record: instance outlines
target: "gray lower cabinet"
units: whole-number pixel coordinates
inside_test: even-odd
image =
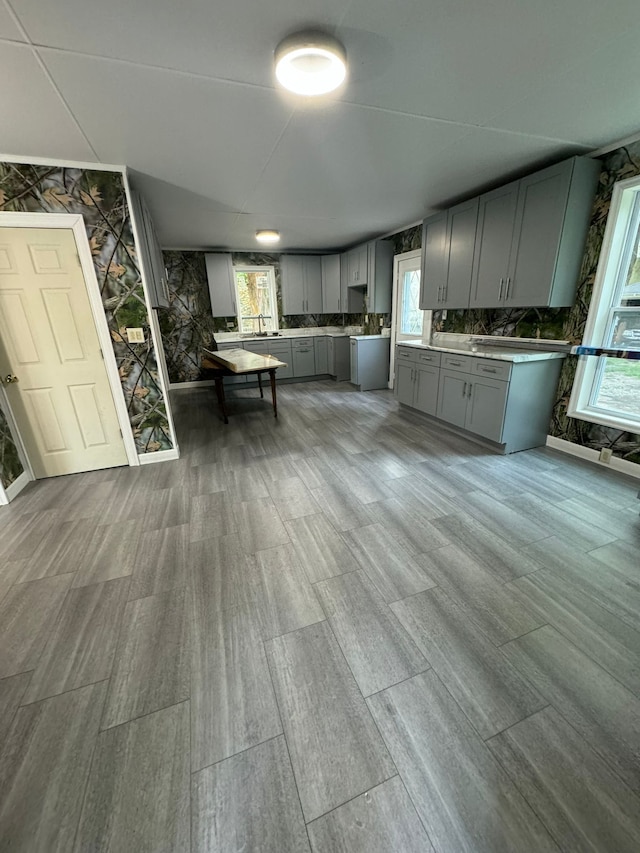
[[[293,377],[303,377],[312,376],[316,374],[315,361],[315,351],[313,338],[310,337],[297,340],[295,339],[291,341],[292,353]]]
[[[237,316],[234,273],[231,253],[205,253],[205,261],[212,313],[213,317],[222,317]]]
[[[315,354],[315,371],[316,375],[323,375],[329,373],[328,364],[328,338],[324,336],[313,337],[314,352]]]
[[[509,382],[480,377],[451,370],[443,369],[440,374],[437,410],[436,415],[443,420],[498,443],[502,442],[505,408],[509,386]]]
[[[276,337],[256,340],[251,339],[244,342],[244,348],[246,350],[264,355],[271,355],[286,364],[286,367],[280,367],[277,371],[277,379],[291,378],[294,374],[292,359],[292,348],[290,340]],[[255,376],[251,376],[247,381],[251,382],[255,381]]]
[[[362,391],[387,388],[388,384],[389,366],[390,338],[379,336],[355,336],[350,338],[350,381]]]
[[[544,445],[548,432],[562,360],[557,358],[517,362],[500,361],[479,357],[451,354],[399,345],[396,354],[395,379],[395,396],[399,402],[432,416],[443,422],[482,437],[500,446],[504,453],[508,453]],[[430,363],[420,362],[420,358],[430,359]]]

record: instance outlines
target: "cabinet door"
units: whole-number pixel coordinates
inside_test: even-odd
[[[315,375],[315,355],[313,339],[309,339],[309,341],[303,345],[299,346],[293,346],[292,350],[293,372],[294,377],[312,376]]]
[[[367,284],[368,280],[368,245],[365,244],[353,250],[354,270],[354,278],[351,283],[363,286]]]
[[[442,369],[440,371],[437,410],[437,416],[443,420],[461,427],[465,426],[467,404],[468,400],[467,394],[471,378],[468,374]]]
[[[328,339],[323,336],[313,338],[315,357],[315,371],[316,375],[329,373],[328,364]]]
[[[447,215],[445,211],[424,220],[422,231],[422,249],[420,295],[419,307],[423,310],[435,309],[440,308],[446,282],[446,257]]]
[[[435,416],[437,412],[437,406],[440,370],[437,368],[422,366],[416,366],[415,393],[415,398],[414,405],[416,409],[427,414]]]
[[[395,372],[394,393],[397,400],[401,403],[410,406],[414,406],[414,384],[413,380],[415,364],[408,362],[397,362]]]
[[[544,306],[549,303],[567,205],[573,161],[567,161],[520,180],[510,265],[505,292],[505,306],[512,307]]]
[[[358,366],[358,343],[353,337],[350,341],[350,380],[352,384],[358,385],[360,380]]]
[[[465,426],[470,431],[496,442],[501,442],[509,383],[504,381],[489,379],[477,376],[468,377],[470,384],[470,394]]]
[[[321,261],[322,293],[322,313],[331,314],[341,312],[341,280],[340,254],[322,256]]]
[[[443,298],[439,308],[466,309],[469,305],[473,268],[474,252],[479,200],[476,198],[450,209],[447,216],[446,252],[447,260],[447,272]]]
[[[506,281],[508,273],[518,189],[518,182],[514,182],[484,195],[480,197],[479,203],[470,307],[498,307],[503,304]]]
[[[335,376],[336,372],[335,367],[335,356],[334,341],[333,337],[329,336],[327,338],[327,371],[330,375]]]
[[[284,315],[292,315],[305,313],[304,273],[303,256],[289,255],[280,256],[281,276],[282,310]]]
[[[212,311],[214,317],[237,316],[234,276],[231,253],[206,253],[205,260]]]
[[[311,314],[315,314],[322,313],[323,308],[322,303],[322,268],[320,256],[303,256],[304,283],[304,313]]]
[[[378,240],[369,242],[368,253],[367,298],[367,307],[369,313],[391,313],[393,274],[393,246],[389,241]]]

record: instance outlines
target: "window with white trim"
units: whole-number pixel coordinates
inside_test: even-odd
[[[236,301],[238,313],[238,328],[241,333],[256,333],[277,331],[279,327],[274,266],[234,266],[234,283],[237,297]]]
[[[617,183],[614,190],[583,341],[584,345],[617,350],[640,350],[640,177]],[[604,356],[598,357],[580,357],[568,410],[569,416],[638,433],[640,432],[640,360]]]

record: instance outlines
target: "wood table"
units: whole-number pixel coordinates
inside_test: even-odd
[[[276,371],[279,367],[287,367],[286,363],[280,361],[273,356],[255,353],[241,348],[235,348],[222,351],[214,351],[204,350],[205,355],[202,360],[203,369],[213,374],[218,402],[223,416],[224,423],[228,424],[228,417],[225,403],[224,376],[256,374],[261,398],[265,397],[262,386],[262,374],[269,373],[274,417],[277,418]]]

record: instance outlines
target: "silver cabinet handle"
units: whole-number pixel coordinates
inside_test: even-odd
[[[463,391],[463,392],[462,396],[464,397],[466,396],[466,392],[467,382],[464,382]]]
[[[469,383],[469,388],[468,395],[469,399],[471,396],[473,385],[472,383]]]
[[[499,288],[499,292],[498,297],[499,301],[502,300],[502,295],[504,283],[504,279],[502,276],[500,279]]]
[[[461,366],[461,364],[459,361],[455,361],[449,360],[448,363],[449,364],[453,366]]]
[[[506,289],[505,296],[505,300],[509,300],[509,295],[511,283],[511,277],[507,277]]]
[[[482,367],[481,370],[486,373],[496,374],[497,372],[497,370],[493,368],[490,368]]]

